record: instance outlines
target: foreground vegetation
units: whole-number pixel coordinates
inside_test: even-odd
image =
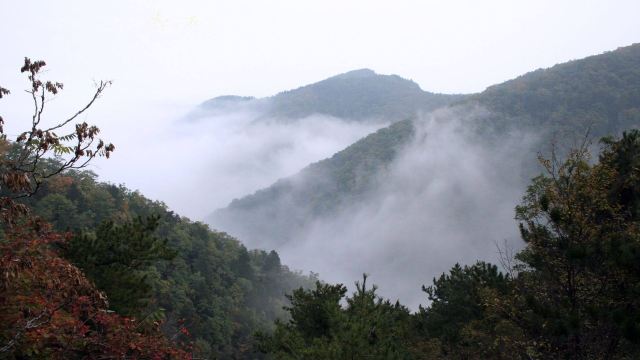
[[[317,283],[313,290],[299,289],[291,294],[290,321],[278,322],[273,334],[260,334],[260,349],[278,359],[347,359],[364,358],[387,359],[632,359],[640,357],[640,183],[640,131],[633,130],[616,141],[609,138],[603,140],[603,150],[597,163],[591,164],[586,146],[573,151],[565,162],[540,159],[547,173],[534,179],[516,212],[525,247],[513,256],[507,250],[502,253],[503,272],[494,265],[482,262],[469,266],[455,265],[449,272],[434,280],[431,286],[423,287],[430,304],[413,314],[400,304],[386,301],[377,296],[375,286],[367,288],[365,276],[355,292],[347,298],[345,286]]]
[[[46,129],[41,122],[46,97],[62,91],[62,84],[38,79],[45,62],[26,59],[22,71],[27,73],[35,105],[32,126],[12,142],[3,134],[0,140],[0,251],[0,358],[10,354],[14,358],[178,358],[191,356],[225,358],[253,357],[252,333],[257,329],[270,329],[275,319],[284,316],[285,292],[314,284],[315,276],[303,276],[281,264],[277,253],[248,249],[226,234],[212,231],[205,224],[192,222],[169,211],[164,204],[152,201],[122,186],[97,182],[94,174],[83,169],[86,164],[97,156],[108,156],[116,147],[97,138],[98,127],[73,123],[77,116],[89,108],[108,85],[102,82],[87,107],[63,122]],[[0,96],[8,96],[9,90],[0,88]],[[69,132],[60,136],[55,133]]]

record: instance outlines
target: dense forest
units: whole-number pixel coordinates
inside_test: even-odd
[[[470,98],[470,102],[476,101],[490,109],[493,115],[489,122],[495,127],[500,128],[518,127],[525,128],[541,128],[551,134],[570,135],[590,129],[592,135],[597,137],[612,134],[618,134],[627,129],[638,126],[640,119],[640,44],[635,44],[602,54],[557,65],[547,69],[540,69],[523,75],[515,79],[488,88],[483,92]]]
[[[184,218],[168,210],[163,203],[150,200],[124,186],[98,182],[94,173],[83,169],[83,165],[97,156],[109,156],[114,147],[96,139],[99,129],[83,123],[68,135],[58,137],[53,130],[39,129],[27,131],[15,141],[2,138],[2,266],[2,294],[0,301],[2,353],[11,352],[14,358],[35,357],[47,358],[92,357],[106,346],[117,356],[147,358],[166,347],[166,357],[194,352],[197,356],[220,358],[247,358],[253,351],[253,333],[260,329],[267,331],[273,327],[273,321],[284,316],[285,294],[297,288],[310,286],[317,280],[314,274],[305,276],[284,266],[275,251],[250,250],[227,234],[210,230],[207,225]],[[36,96],[58,94],[63,84],[39,81],[39,74],[45,63],[27,60],[22,71],[28,73]],[[115,319],[105,319],[103,324],[87,317],[85,307],[92,305],[96,314],[117,314]],[[44,103],[38,101],[33,127],[38,127]],[[121,327],[126,328],[121,339],[108,339],[107,344],[100,345],[102,338],[116,335]],[[44,157],[47,153],[71,156],[70,160]],[[180,345],[180,350],[173,350],[167,341]],[[56,263],[64,274],[48,273],[56,270]],[[148,335],[137,343],[133,339]],[[96,303],[86,303],[89,296]]]
[[[167,210],[164,204],[150,200],[138,193],[121,186],[96,181],[95,174],[87,171],[69,171],[44,183],[38,192],[22,202],[33,209],[33,213],[51,224],[56,231],[76,234],[60,249],[61,255],[79,267],[98,288],[106,292],[112,309],[124,315],[153,320],[163,320],[163,331],[167,334],[175,334],[181,325],[189,329],[190,337],[199,352],[212,356],[237,356],[251,347],[251,336],[254,329],[270,328],[273,321],[283,315],[282,307],[287,303],[283,295],[300,286],[309,287],[316,279],[291,271],[281,263],[276,251],[248,250],[237,240],[223,233],[210,230],[207,225],[189,220]]]
[[[368,69],[360,69],[332,77],[319,82],[292,90],[283,92],[270,98],[270,105],[265,116],[289,119],[299,119],[316,113],[330,115],[336,117],[361,121],[365,121],[390,119],[398,121],[414,115],[418,112],[428,112],[464,98],[462,95],[436,94],[424,91],[414,82],[395,75],[380,75]]]

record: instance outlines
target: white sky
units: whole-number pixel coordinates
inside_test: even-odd
[[[116,87],[111,91],[122,97],[193,103],[221,94],[265,96],[356,68],[369,67],[380,73],[394,73],[417,81],[425,90],[462,93],[481,91],[486,87],[534,69],[598,53],[640,41],[640,1],[537,0],[533,1],[443,1],[305,1],[301,0],[281,1],[159,1],[18,1],[0,0],[0,31],[1,35],[0,78],[3,84],[10,83],[24,56],[45,59],[62,80],[84,82],[94,78],[114,79]]]
[[[488,86],[539,68],[640,42],[640,1],[537,0],[533,1],[446,0],[430,1],[308,1],[300,0],[166,1],[162,0],[78,1],[20,1],[0,0],[0,85],[13,91],[12,95],[0,101],[0,113],[7,122],[6,128],[10,135],[25,127],[30,109],[29,99],[20,90],[26,87],[25,78],[18,73],[24,56],[48,61],[46,77],[65,83],[65,91],[48,106],[47,114],[53,119],[76,109],[90,94],[94,80],[113,80],[114,84],[82,120],[97,124],[118,147],[113,160],[94,162],[94,168],[104,179],[142,190],[148,197],[164,199],[168,188],[180,182],[180,174],[172,173],[173,165],[193,156],[172,148],[171,133],[153,128],[160,123],[170,129],[174,120],[197,104],[211,97],[226,94],[265,96],[313,82],[346,71],[367,67],[384,74],[394,73],[416,81],[425,90],[449,93],[479,92]],[[163,183],[147,171],[163,166],[168,183]],[[148,148],[149,140],[161,143]],[[189,208],[187,203],[176,208]]]

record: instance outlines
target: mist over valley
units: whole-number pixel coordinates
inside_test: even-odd
[[[0,60],[0,359],[167,359],[330,360],[377,359],[624,360],[640,358],[640,52],[639,2],[525,1],[441,2],[387,1],[168,1],[54,2],[36,1],[0,4],[0,31],[5,35]]]
[[[320,273],[321,277],[345,284],[366,272],[381,288],[380,293],[416,308],[425,299],[420,287],[425,281],[445,271],[451,263],[468,263],[476,258],[497,262],[499,246],[517,249],[522,246],[514,216],[514,209],[521,199],[529,181],[542,171],[536,161],[538,154],[549,156],[553,146],[560,153],[581,142],[586,135],[592,139],[639,125],[634,110],[638,100],[637,79],[628,76],[617,78],[622,82],[617,89],[589,88],[586,83],[608,82],[610,77],[627,72],[619,63],[631,64],[638,59],[639,51],[637,45],[608,53],[534,72],[490,88],[481,94],[455,97],[451,104],[432,111],[416,111],[412,117],[371,134],[329,158],[310,165],[294,176],[278,180],[271,186],[231,202],[228,207],[215,211],[207,220],[212,226],[236,236],[252,247],[276,249],[287,263],[296,268]],[[610,67],[610,72],[575,75],[576,69]],[[619,94],[618,100],[611,101],[612,94]],[[597,154],[598,141],[592,144]]]

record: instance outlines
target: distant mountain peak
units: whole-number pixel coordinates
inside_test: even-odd
[[[379,74],[377,74],[377,73],[372,70],[367,68],[362,68],[364,69],[360,69],[349,71],[345,73],[334,76],[333,78],[347,79],[356,78],[373,77]]]
[[[221,103],[225,103],[244,102],[248,101],[255,100],[255,98],[250,96],[225,95],[224,95],[218,96],[203,102],[201,106],[211,106],[218,105]]]
[[[317,82],[282,92],[268,98],[258,98],[231,96],[221,96],[205,101],[200,108],[204,111],[214,112],[233,110],[234,106],[239,109],[245,109],[249,106],[254,110],[263,111],[258,115],[257,120],[268,118],[286,120],[294,120],[303,119],[315,114],[321,114],[356,121],[375,121],[384,120],[393,122],[411,117],[420,112],[428,112],[436,108],[445,106],[462,98],[458,95],[435,94],[423,91],[417,83],[399,76],[379,74],[369,68],[362,68],[336,75]]]

